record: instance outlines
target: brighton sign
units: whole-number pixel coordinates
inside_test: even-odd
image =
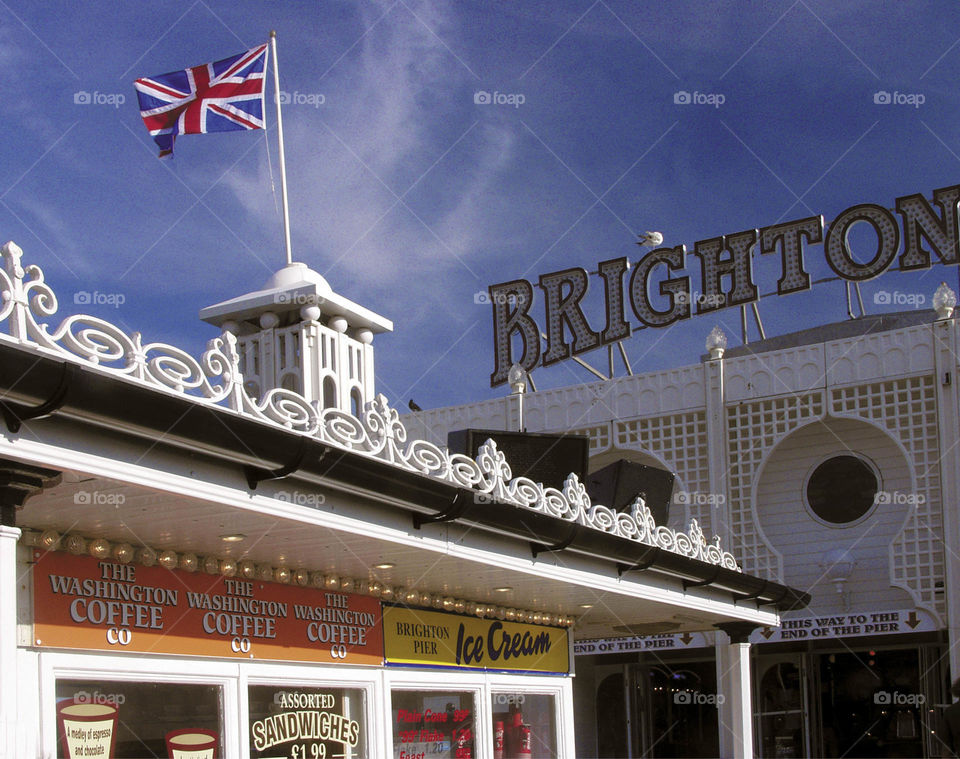
[[[869,280],[887,271],[897,259],[901,272],[929,268],[934,255],[942,264],[957,265],[960,243],[960,185],[934,190],[931,203],[920,193],[897,198],[895,208],[902,221],[902,230],[893,212],[877,204],[859,204],[846,209],[827,226],[820,215],[698,241],[692,250],[700,262],[700,294],[691,298],[690,277],[685,275],[686,246],[655,248],[632,266],[625,257],[599,262],[597,273],[605,288],[605,326],[598,332],[588,322],[580,305],[588,289],[588,272],[579,267],[541,275],[538,283],[545,296],[545,348],[541,351],[541,330],[530,312],[534,292],[532,283],[522,278],[488,287],[494,322],[495,368],[491,376],[491,387],[507,382],[510,368],[516,362],[528,372],[538,365],[546,366],[627,338],[631,333],[624,305],[624,284],[627,271],[633,269],[626,289],[630,307],[639,322],[648,327],[664,327],[691,316],[691,305],[696,305],[695,315],[755,302],[760,295],[753,279],[753,252],[758,243],[761,256],[779,253],[781,263],[778,296],[810,289],[812,281],[804,265],[805,247],[822,244],[827,263],[841,279],[856,282]],[[849,234],[854,225],[869,225],[876,237],[876,249],[871,258],[853,252]],[[665,276],[659,283],[659,295],[666,297],[666,308],[656,308],[650,297],[652,275]],[[523,354],[516,360],[511,353],[514,335],[519,336]]]

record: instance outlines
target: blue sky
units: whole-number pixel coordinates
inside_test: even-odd
[[[61,315],[83,310],[198,355],[215,330],[197,320],[198,309],[257,288],[284,263],[279,193],[273,112],[268,110],[268,131],[180,137],[173,160],[160,161],[137,111],[132,80],[222,58],[266,41],[270,28],[278,32],[281,88],[293,96],[284,113],[294,257],[321,272],[338,292],[395,321],[395,333],[376,339],[378,388],[400,407],[413,397],[424,408],[500,396],[507,390],[488,386],[493,364],[491,308],[474,297],[493,283],[543,274],[625,255],[637,259],[636,232],[660,230],[667,245],[687,245],[687,270],[699,290],[699,263],[692,253],[695,241],[822,213],[827,221],[858,202],[892,207],[896,197],[960,183],[960,5],[953,2],[827,2],[815,0],[722,3],[589,0],[546,2],[243,2],[49,2],[0,0],[0,131],[0,239],[16,241],[61,296]],[[710,327],[719,322],[735,346],[739,341],[739,310],[729,309],[659,329],[638,330],[625,344],[635,372],[697,362]],[[807,293],[761,299],[760,308],[768,336],[845,318],[843,282],[826,282]],[[868,313],[889,309],[873,302],[880,291],[931,296],[939,280],[957,281],[956,272],[938,265],[923,273],[890,272],[862,287]],[[569,362],[533,373],[539,389],[591,380],[585,370]],[[779,262],[767,255],[753,265],[761,294],[775,291]],[[586,308],[594,328],[603,329],[602,285],[594,276]],[[72,294],[84,291],[123,295],[123,304],[80,307]],[[830,276],[821,246],[812,246],[805,257],[813,279]],[[697,93],[714,104],[675,103],[680,92]],[[501,94],[501,103],[475,103],[479,91]],[[899,95],[900,103],[875,103],[878,91]],[[583,357],[603,369],[604,350]],[[543,327],[542,293],[531,310]]]

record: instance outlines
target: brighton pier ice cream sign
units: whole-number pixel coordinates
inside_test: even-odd
[[[760,297],[753,279],[753,254],[758,243],[761,256],[779,253],[781,268],[776,294],[783,295],[811,289],[811,279],[804,265],[805,247],[822,244],[827,263],[841,279],[857,282],[873,279],[888,270],[897,259],[901,271],[928,269],[934,256],[943,264],[957,264],[960,235],[958,216],[960,185],[934,190],[931,203],[919,193],[896,198],[896,212],[902,221],[902,232],[895,213],[877,204],[859,204],[845,210],[826,226],[822,215],[729,234],[695,242],[693,253],[700,260],[700,288],[695,315],[753,303]],[[625,257],[599,262],[597,274],[605,287],[606,325],[598,333],[588,322],[580,305],[588,289],[588,274],[583,268],[573,268],[542,275],[538,284],[545,294],[545,347],[541,352],[541,332],[530,311],[533,301],[533,285],[523,278],[488,287],[493,311],[495,354],[495,369],[491,375],[491,386],[503,385],[515,360],[528,372],[538,365],[546,366],[629,337],[632,331],[625,314],[624,287],[627,271],[633,269],[626,287],[633,315],[646,327],[663,327],[692,316],[690,277],[685,275],[686,246],[655,248],[632,266]],[[876,249],[871,258],[853,251],[849,233],[855,225],[870,225],[877,239]],[[665,296],[667,308],[656,309],[650,299],[651,278],[665,275],[659,284],[659,294]],[[512,340],[516,334],[520,339],[523,353],[519,359],[512,357]],[[565,327],[570,331],[572,341],[567,341]]]

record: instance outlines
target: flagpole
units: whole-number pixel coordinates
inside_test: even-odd
[[[276,47],[276,31],[271,29],[270,36],[271,52],[273,60],[273,72],[274,76],[278,142],[281,183],[281,193],[283,214],[286,261],[288,265],[292,263],[292,259],[287,190],[281,108],[280,88]]]

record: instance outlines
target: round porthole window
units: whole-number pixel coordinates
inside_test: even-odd
[[[879,486],[877,474],[863,459],[853,455],[845,454],[831,457],[817,466],[809,477],[806,488],[807,505],[818,518],[830,524],[845,525],[861,519],[874,505]]]

